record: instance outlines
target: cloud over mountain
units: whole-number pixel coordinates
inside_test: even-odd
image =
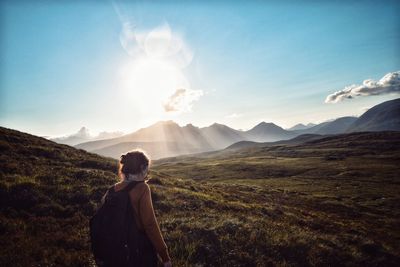
[[[327,96],[324,103],[336,103],[344,100],[345,99],[351,99],[355,97],[362,96],[380,95],[384,94],[395,93],[400,93],[400,71],[396,71],[387,74],[377,82],[371,79],[364,80],[363,85],[354,85],[347,86],[342,90],[336,92]]]
[[[192,103],[197,100],[199,99],[199,97],[203,95],[203,91],[201,90],[195,90],[180,88],[175,91],[173,95],[170,96],[164,104],[163,106],[165,111],[168,112],[173,112],[175,111],[180,112],[184,112],[191,111]]]
[[[83,126],[79,130],[79,131],[75,133],[53,138],[49,138],[49,139],[58,143],[70,145],[75,145],[82,142],[113,138],[122,136],[124,133],[120,131],[108,132],[104,131],[100,132],[96,135],[91,134],[89,129],[88,128]]]

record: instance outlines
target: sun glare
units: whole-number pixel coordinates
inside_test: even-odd
[[[146,119],[150,116],[158,120],[165,119],[172,119],[178,114],[191,111],[192,103],[198,100],[203,94],[203,90],[192,90],[190,85],[184,74],[183,70],[189,65],[193,58],[193,53],[188,44],[185,42],[184,37],[180,32],[173,31],[166,21],[154,28],[150,29],[144,29],[124,17],[120,37],[121,45],[133,60],[123,68],[120,80],[123,85],[122,91],[124,99],[128,104],[129,112],[141,113]],[[134,104],[134,110],[131,109]]]
[[[179,88],[185,88],[190,89],[189,83],[183,74],[181,70],[172,63],[165,60],[156,59],[147,57],[144,57],[135,61],[124,68],[122,75],[123,85],[124,94],[129,102],[132,103],[143,112],[147,111],[163,113],[162,103]]]

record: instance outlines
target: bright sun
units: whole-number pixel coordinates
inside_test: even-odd
[[[130,103],[134,103],[139,110],[143,112],[150,111],[152,112],[163,113],[163,104],[177,89],[182,88],[190,89],[189,83],[183,74],[181,70],[172,63],[165,60],[156,59],[147,57],[143,57],[126,66],[123,72],[124,92]]]
[[[147,118],[151,116],[160,119],[165,119],[180,113],[190,111],[192,102],[197,100],[202,94],[202,90],[191,90],[190,85],[183,72],[193,59],[193,52],[184,40],[180,33],[173,32],[167,22],[161,24],[157,27],[150,30],[145,30],[141,29],[135,24],[128,20],[123,22],[123,28],[120,37],[121,44],[128,54],[132,57],[133,61],[125,66],[122,71],[122,76],[120,80],[124,84],[122,89],[124,101],[131,112],[135,112],[136,115],[140,114]]]

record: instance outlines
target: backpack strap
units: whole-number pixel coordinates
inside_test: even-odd
[[[114,187],[114,185],[113,185],[109,187],[107,191],[108,192],[113,191],[111,192],[115,192]]]
[[[137,184],[145,182],[143,181],[132,181],[130,182],[129,182],[127,186],[126,186],[121,190],[127,191],[125,192],[130,192]]]

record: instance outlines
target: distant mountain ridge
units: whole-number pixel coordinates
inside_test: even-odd
[[[355,117],[340,117],[342,118],[335,119],[335,120],[324,125],[316,131],[313,133],[318,134],[335,134],[344,133],[352,123],[353,123],[359,118]]]
[[[310,123],[306,124],[306,125],[302,123],[298,123],[300,124],[297,124],[285,130],[291,130],[289,131],[298,130],[304,130],[312,127],[317,125],[318,124]]]
[[[91,135],[88,128],[84,127],[81,127],[79,131],[73,134],[68,135],[60,137],[48,138],[50,140],[56,142],[60,144],[66,144],[72,146],[76,145],[80,143],[91,141],[95,141],[104,139],[108,139],[121,136],[123,135],[123,132],[100,132],[98,135],[94,136]]]
[[[222,149],[236,142],[244,140],[267,141],[275,141],[292,138],[295,134],[280,127],[272,123],[263,122],[248,131],[242,131],[234,129],[222,124],[215,123],[207,127],[200,128],[189,124],[182,127],[170,120],[171,121],[160,121],[146,128],[142,128],[135,132],[121,137],[96,141],[85,142],[74,146],[74,147],[107,156],[117,158],[123,153],[127,151],[138,147],[147,151],[152,157],[156,159],[167,156],[172,156],[210,151]]]
[[[245,141],[241,141],[233,144],[224,149],[227,150],[236,150],[244,148],[255,147],[264,147],[268,146],[285,145],[291,145],[304,143],[309,141],[316,140],[326,137],[328,135],[310,134],[302,134],[304,135],[300,135],[288,140],[284,140],[272,142],[263,142]]]
[[[261,122],[249,130],[245,131],[234,129],[222,124],[215,123],[207,127],[197,127],[191,124],[184,126],[180,126],[171,120],[158,122],[150,126],[129,134],[114,138],[95,141],[85,142],[74,146],[75,147],[109,157],[118,158],[123,153],[135,148],[141,148],[147,151],[152,158],[156,159],[186,154],[198,153],[223,149],[232,145],[238,142],[276,142],[282,140],[288,140],[305,134],[320,135],[331,135],[357,131],[369,131],[400,130],[400,99],[396,99],[379,104],[365,112],[360,118],[348,116],[325,122],[316,125],[308,124],[299,124],[291,128],[293,130],[286,130],[279,126],[273,123]]]
[[[275,141],[285,139],[289,139],[295,136],[296,134],[292,132],[285,130],[282,128],[272,123],[271,123],[262,122],[257,125],[248,131],[245,134],[248,139],[248,140],[265,142],[268,141]]]
[[[347,132],[374,131],[400,131],[400,98],[384,102],[373,107],[368,110],[357,119],[347,130]]]

